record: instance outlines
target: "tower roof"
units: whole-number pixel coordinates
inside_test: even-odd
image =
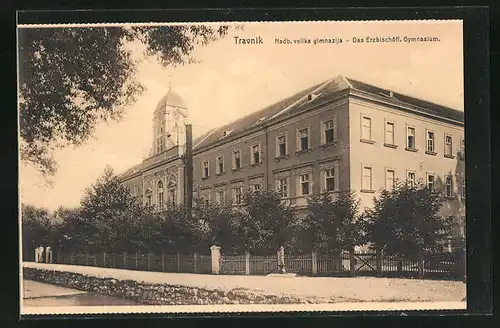
[[[168,91],[161,99],[158,103],[155,110],[161,109],[165,108],[166,105],[170,106],[184,109],[188,109],[184,101],[176,92],[171,89],[168,90]]]

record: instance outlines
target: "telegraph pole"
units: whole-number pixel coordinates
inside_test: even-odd
[[[193,190],[193,147],[192,128],[192,124],[186,124],[186,141],[185,164],[185,199],[186,211],[189,219],[192,215]]]

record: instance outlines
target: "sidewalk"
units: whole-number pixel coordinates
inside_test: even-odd
[[[463,282],[451,281],[365,277],[346,278],[322,277],[258,276],[217,275],[155,272],[114,269],[85,266],[66,265],[35,263],[23,263],[23,267],[35,268],[76,273],[98,277],[113,278],[119,280],[133,280],[139,282],[174,285],[203,288],[211,290],[247,290],[268,295],[284,295],[305,298],[317,298],[334,300],[338,302],[419,302],[459,302],[463,300],[466,294],[466,287]]]
[[[87,292],[74,289],[57,286],[47,284],[34,281],[24,280],[23,282],[24,286],[24,290],[23,299],[33,299],[49,297],[53,297],[72,296],[77,295],[86,294]]]

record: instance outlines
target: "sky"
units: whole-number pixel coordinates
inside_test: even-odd
[[[60,206],[78,206],[83,193],[103,172],[108,164],[118,173],[141,162],[149,153],[152,143],[152,115],[157,103],[170,87],[183,98],[188,108],[189,121],[193,126],[194,137],[260,109],[294,93],[340,74],[361,81],[457,109],[463,111],[463,42],[461,21],[391,21],[366,22],[260,22],[243,24],[243,30],[235,30],[223,39],[195,50],[191,56],[200,62],[176,68],[164,68],[154,58],[142,58],[143,45],[137,43],[129,45],[137,57],[141,58],[137,78],[147,89],[136,102],[127,108],[125,118],[119,121],[99,125],[94,138],[82,146],[63,149],[54,154],[59,168],[50,186],[37,171],[20,163],[20,189],[21,201],[53,210]],[[353,43],[353,37],[363,38],[367,36],[438,37],[440,42],[408,43]],[[342,44],[275,44],[276,38],[293,40],[297,39],[342,38]],[[235,36],[241,38],[261,37],[263,44],[236,44]]]

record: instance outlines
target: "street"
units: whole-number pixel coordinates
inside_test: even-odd
[[[116,269],[85,266],[35,263],[26,262],[23,267],[75,273],[95,277],[105,277],[120,280],[130,280],[152,284],[166,284],[172,286],[182,286],[226,291],[243,290],[270,295],[285,295],[307,299],[323,300],[326,302],[382,302],[387,301],[396,302],[416,302],[429,301],[433,302],[454,301],[462,302],[466,295],[465,283],[458,281],[430,280],[416,279],[402,279],[367,277],[344,278],[340,277],[309,277],[277,276],[225,275],[211,275],[180,273],[173,273]]]
[[[129,300],[77,290],[53,285],[29,280],[24,280],[24,290],[23,305],[26,306],[102,306],[125,305],[138,305],[136,302]]]

